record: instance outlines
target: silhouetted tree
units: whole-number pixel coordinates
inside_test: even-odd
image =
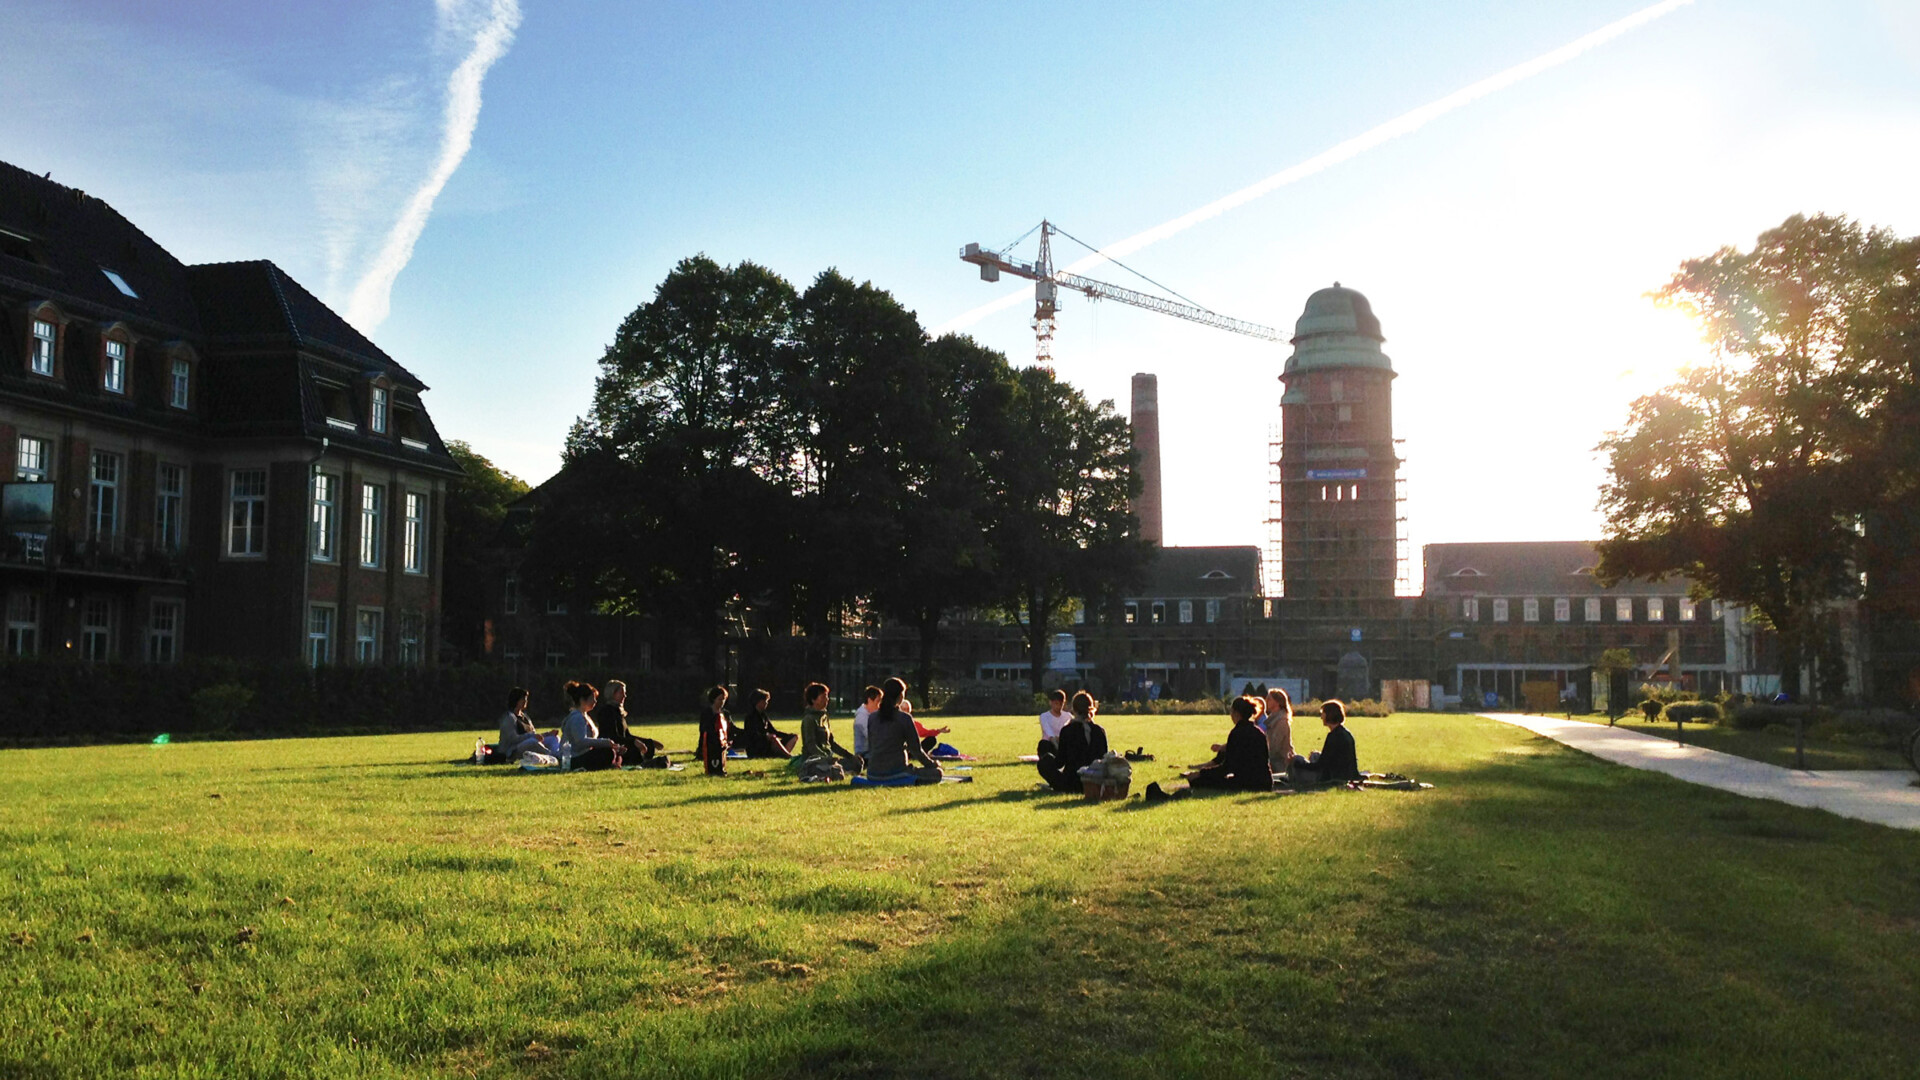
[[[445,526],[442,614],[442,640],[465,660],[483,655],[487,598],[483,553],[493,546],[508,506],[528,492],[528,484],[496,466],[464,441],[448,440],[447,449],[464,474],[448,483],[444,504]]]

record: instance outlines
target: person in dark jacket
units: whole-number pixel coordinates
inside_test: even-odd
[[[882,696],[878,710],[869,718],[868,747],[865,763],[867,776],[875,780],[884,780],[910,772],[919,784],[936,784],[942,781],[943,773],[939,765],[931,760],[922,747],[911,716],[899,708],[907,692],[904,682],[897,678],[889,678],[882,683]]]
[[[1093,720],[1099,706],[1092,695],[1083,690],[1074,695],[1071,706],[1072,717],[1061,730],[1056,745],[1041,741],[1038,767],[1041,776],[1052,789],[1065,793],[1081,794],[1084,790],[1078,769],[1103,758],[1109,750],[1105,730]]]
[[[1257,791],[1271,791],[1273,786],[1267,739],[1253,721],[1260,712],[1260,702],[1250,696],[1240,696],[1232,702],[1230,709],[1234,725],[1226,741],[1220,748],[1214,759],[1187,774],[1192,787]]]
[[[1327,730],[1322,750],[1311,760],[1296,756],[1293,760],[1295,777],[1305,784],[1343,782],[1362,779],[1357,763],[1357,754],[1353,736],[1345,726],[1346,714],[1344,704],[1337,700],[1328,700],[1321,705],[1322,721]]]
[[[737,745],[751,758],[791,758],[798,740],[797,735],[781,732],[773,727],[766,710],[771,700],[771,693],[764,689],[758,689],[752,694],[750,711],[741,722]]]
[[[730,747],[730,724],[724,709],[729,695],[724,687],[716,685],[706,692],[707,705],[700,719],[698,752],[707,775],[726,775],[727,752]]]
[[[664,743],[634,734],[628,725],[628,715],[624,705],[627,695],[627,686],[622,680],[609,680],[591,717],[601,736],[621,748],[623,764],[651,767],[665,767],[668,762],[663,752]]]

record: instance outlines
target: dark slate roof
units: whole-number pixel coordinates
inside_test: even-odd
[[[384,372],[396,382],[422,391],[428,387],[270,260],[193,265],[186,272],[206,333],[215,343],[236,345],[293,343],[349,364],[364,373]]]
[[[102,200],[0,161],[0,229],[25,239],[28,257],[19,257],[17,240],[6,245],[14,254],[0,253],[0,281],[26,295],[52,301],[70,313],[106,322],[121,318],[158,338],[193,337],[200,327],[183,264]],[[139,295],[128,298],[102,272],[111,269]]]
[[[1433,543],[1424,547],[1424,592],[1432,596],[1467,595],[1526,597],[1597,595],[1678,595],[1686,592],[1691,582],[1681,577],[1669,577],[1658,583],[1635,580],[1624,581],[1610,589],[1603,589],[1591,572],[1600,561],[1592,543],[1583,541]]]
[[[1255,546],[1218,546],[1214,547],[1162,547],[1148,565],[1146,585],[1133,595],[1140,599],[1192,598],[1261,595],[1261,550]]]

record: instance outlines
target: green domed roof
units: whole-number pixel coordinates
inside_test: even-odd
[[[1283,376],[1297,371],[1348,368],[1371,368],[1392,371],[1390,359],[1380,349],[1384,339],[1379,321],[1365,295],[1336,283],[1332,287],[1316,290],[1307,300],[1302,316],[1297,320],[1295,336],[1290,341],[1295,350],[1285,365]]]

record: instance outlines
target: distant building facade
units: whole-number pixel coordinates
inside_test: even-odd
[[[0,578],[9,656],[67,656],[90,661],[172,661],[191,655],[330,663],[423,663],[438,647],[442,513],[447,479],[459,473],[424,408],[425,385],[269,261],[185,266],[103,202],[82,192],[0,163]]]

